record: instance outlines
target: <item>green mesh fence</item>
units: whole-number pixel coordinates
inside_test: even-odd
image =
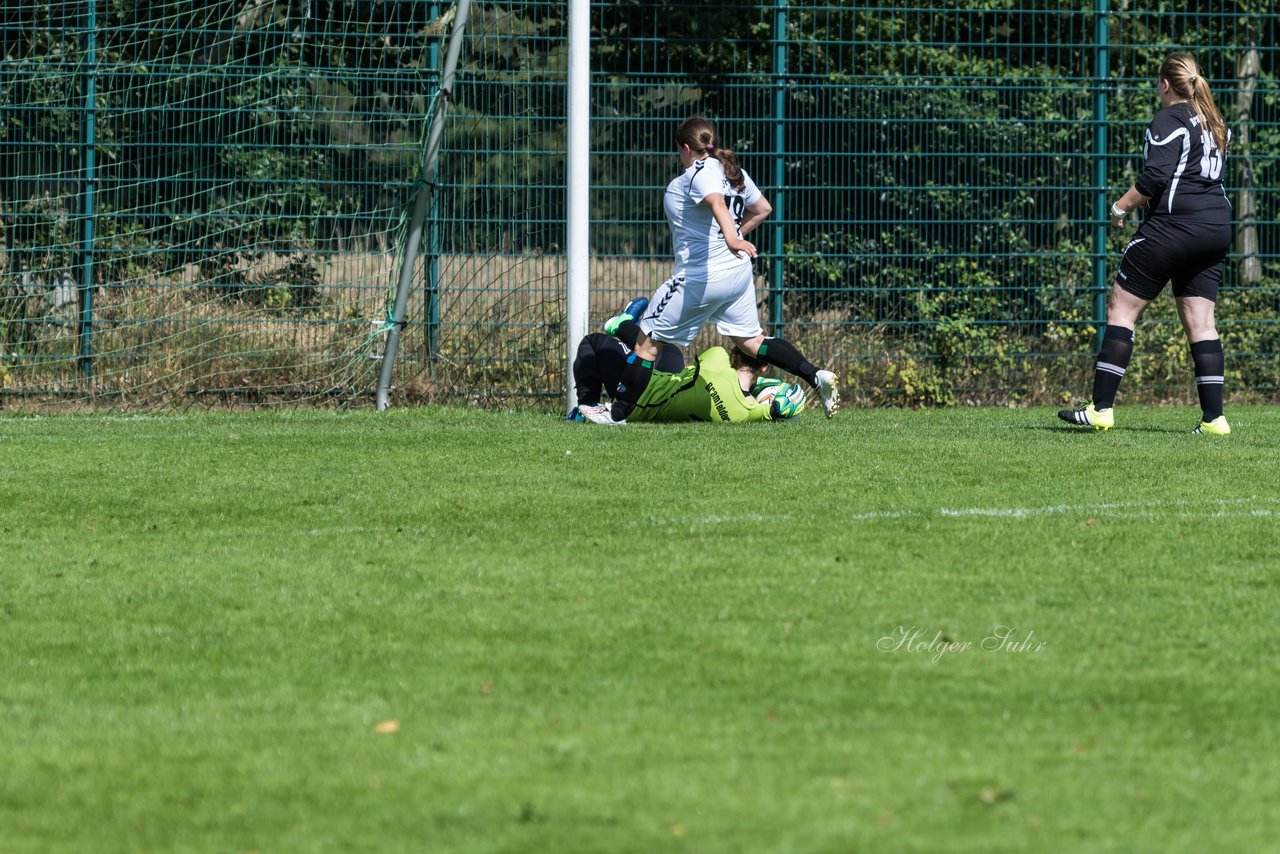
[[[768,327],[794,339],[816,361],[832,364],[865,400],[917,403],[1059,399],[1087,388],[1096,329],[1106,314],[1103,299],[1127,236],[1106,227],[1104,211],[1141,170],[1141,133],[1158,107],[1153,79],[1161,57],[1176,47],[1199,57],[1236,137],[1227,183],[1236,208],[1255,212],[1238,227],[1240,251],[1231,260],[1220,309],[1232,389],[1273,396],[1280,380],[1276,310],[1280,306],[1273,222],[1276,216],[1276,17],[1253,9],[1204,5],[1204,12],[1111,10],[1101,3],[1030,4],[744,4],[737,6],[606,4],[599,5],[594,139],[597,145],[594,239],[603,288],[618,288],[611,305],[662,280],[668,251],[660,217],[660,186],[676,172],[672,128],[693,111],[711,115],[777,209],[755,239],[765,251],[757,285]],[[1125,389],[1149,389],[1146,400],[1191,395],[1191,366],[1170,299],[1150,310]]]
[[[835,369],[862,402],[1055,401],[1086,390],[1103,297],[1127,237],[1106,227],[1103,211],[1141,169],[1141,132],[1156,108],[1153,73],[1168,50],[1189,50],[1202,64],[1235,137],[1225,179],[1240,222],[1219,308],[1230,394],[1273,398],[1280,387],[1280,266],[1276,242],[1277,20],[1264,2],[1111,9],[1096,1],[1043,3],[723,4],[593,3],[592,323],[661,283],[671,269],[661,190],[677,170],[672,131],[690,113],[710,115],[776,208],[759,233],[758,291],[766,324]],[[194,401],[371,400],[379,337],[374,332],[397,274],[400,218],[413,190],[423,130],[452,13],[449,4],[415,2],[85,3],[5,5],[0,140],[6,182],[0,202],[4,406],[43,400],[175,405]],[[566,10],[564,2],[476,3],[453,96],[439,181],[396,368],[398,398],[554,399],[564,392]],[[1191,397],[1191,367],[1169,299],[1149,310],[1125,388],[1147,400]]]

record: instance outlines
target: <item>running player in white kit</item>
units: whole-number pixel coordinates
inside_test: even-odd
[[[675,135],[684,172],[667,186],[663,204],[672,235],[676,266],[670,279],[658,288],[641,317],[619,316],[606,323],[606,331],[614,335],[624,320],[638,320],[640,331],[614,396],[613,418],[623,420],[650,380],[653,363],[664,345],[689,346],[707,321],[714,321],[719,332],[731,339],[742,352],[801,377],[817,390],[828,419],[838,407],[837,378],[832,372],[816,368],[786,339],[765,337],[759,320],[751,259],[757,257],[756,247],[744,238],[767,218],[773,209],[730,150],[719,146],[713,124],[699,115],[682,122]]]

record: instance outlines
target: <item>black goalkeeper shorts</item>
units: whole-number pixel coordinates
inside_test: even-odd
[[[1145,221],[1125,249],[1115,282],[1125,290],[1145,300],[1154,300],[1171,280],[1174,297],[1196,296],[1215,301],[1232,239],[1231,223],[1186,222],[1167,216],[1156,216]]]

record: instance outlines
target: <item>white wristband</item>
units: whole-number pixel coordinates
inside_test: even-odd
[[[1126,217],[1128,212],[1121,209],[1114,202],[1110,211],[1113,218],[1122,219]]]

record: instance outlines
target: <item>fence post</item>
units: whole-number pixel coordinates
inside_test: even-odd
[[[82,185],[81,202],[82,224],[81,275],[80,281],[81,307],[79,337],[79,358],[81,373],[86,379],[92,379],[94,267],[96,162],[96,0],[88,0],[84,20],[86,37],[85,72],[85,112],[82,125]]]
[[[1095,353],[1100,350],[1105,329],[1108,291],[1106,238],[1110,223],[1108,197],[1106,156],[1107,152],[1107,97],[1109,82],[1109,0],[1095,0],[1095,43],[1094,166],[1094,184],[1095,188],[1094,213],[1095,226],[1094,239],[1093,286],[1095,292],[1094,311],[1094,323],[1096,331],[1094,347]]]
[[[773,183],[775,188],[773,204],[770,271],[770,302],[769,313],[771,333],[774,337],[782,337],[784,304],[783,295],[783,265],[785,254],[783,225],[785,206],[785,141],[787,51],[786,53],[786,0],[778,0],[775,11],[774,32],[774,133],[773,147],[774,155]]]

